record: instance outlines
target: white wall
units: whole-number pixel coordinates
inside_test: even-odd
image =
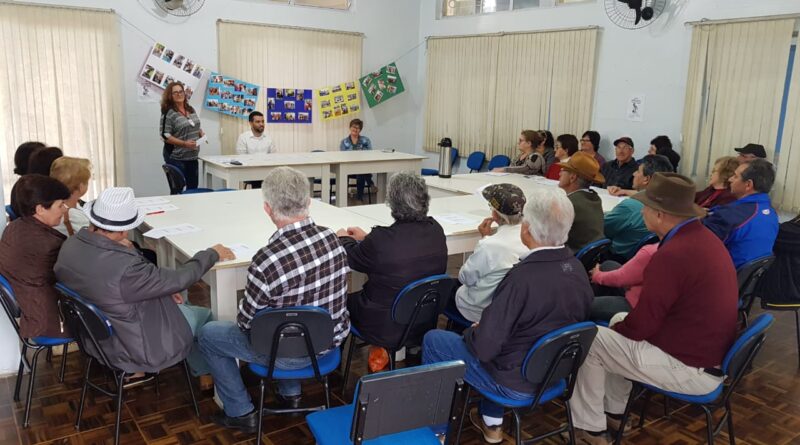
[[[691,27],[683,24],[688,21],[759,16],[800,12],[800,0],[669,0],[667,12],[649,27],[634,31],[620,29],[607,18],[602,0],[591,3],[463,17],[436,20],[436,1],[423,1],[420,16],[420,37],[553,29],[597,25],[601,28],[598,46],[594,103],[591,126],[602,134],[601,153],[608,157],[613,155],[612,140],[620,135],[631,135],[636,145],[636,157],[646,154],[651,139],[660,134],[668,134],[675,144],[680,141],[680,136],[691,39]],[[632,94],[646,94],[644,122],[631,122],[626,119],[625,110],[626,101]],[[423,120],[421,115],[417,121],[417,148],[422,146]],[[424,76],[425,62],[422,53],[419,67]],[[578,136],[586,129],[574,129]]]

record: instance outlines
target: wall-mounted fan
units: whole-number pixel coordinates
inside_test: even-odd
[[[647,26],[656,20],[664,10],[666,5],[667,0],[605,0],[605,9],[608,16],[611,21],[618,26],[625,29],[638,29]]]
[[[176,16],[184,17],[192,15],[199,11],[204,4],[205,0],[154,0],[157,6],[162,10],[168,14]]]

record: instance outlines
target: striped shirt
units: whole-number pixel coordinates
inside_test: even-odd
[[[345,252],[333,230],[315,224],[310,217],[277,230],[265,246],[256,253],[249,268],[244,298],[240,302],[237,323],[242,330],[248,330],[253,317],[260,309],[290,307],[306,305],[319,307],[328,311],[335,323],[333,347],[338,347],[349,333],[350,321],[346,306],[347,292],[347,274],[350,270]]]
[[[161,135],[164,140],[171,136],[183,141],[195,141],[200,138],[201,124],[200,120],[195,112],[190,112],[187,117],[171,108],[162,119]],[[171,158],[177,160],[197,160],[199,152],[199,147],[196,149],[175,146],[171,154]]]

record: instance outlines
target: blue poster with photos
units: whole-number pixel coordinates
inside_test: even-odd
[[[206,95],[204,102],[204,107],[210,110],[237,117],[247,119],[250,113],[256,110],[256,104],[260,88],[259,86],[216,73],[211,73],[207,86]]]
[[[274,88],[267,88],[267,122],[274,123],[293,123],[308,124],[312,123],[312,89]]]

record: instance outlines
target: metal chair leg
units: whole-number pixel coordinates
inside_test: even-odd
[[[199,408],[196,399],[194,391],[188,363],[186,360],[183,360],[182,363],[184,370],[185,375],[187,384],[191,398],[193,407],[195,411],[197,417],[200,417]]]
[[[704,411],[706,419],[707,425],[707,441],[708,445],[714,445],[714,427],[713,418],[711,412],[706,406],[700,405]]]
[[[515,429],[515,445],[522,445],[522,440],[521,433],[522,435],[521,426],[521,418],[519,413],[516,409],[512,409],[514,419]]]
[[[396,351],[388,351],[389,363],[389,370],[394,370],[396,367]]]
[[[576,444],[574,428],[569,400],[565,400],[564,403],[567,419],[567,425],[569,437],[569,444],[572,445]]]
[[[116,410],[114,441],[114,445],[118,445],[119,443],[120,430],[122,411],[123,406],[124,388],[124,381],[125,373],[120,371],[118,376],[115,375],[115,379],[117,387],[116,404]]]
[[[62,383],[64,382],[65,370],[69,344],[64,344],[63,348],[59,378],[59,382]]]
[[[33,389],[35,381],[38,357],[40,353],[45,349],[43,348],[37,348],[33,356],[31,364],[31,371],[29,377],[24,418],[23,423],[23,427],[27,428],[29,424],[29,420]]]
[[[93,359],[89,356],[87,359],[86,369],[84,375],[83,384],[77,414],[75,425],[76,430],[80,432],[80,424],[85,401],[86,394],[88,390],[89,383],[89,379],[90,371]]]
[[[46,362],[48,363],[52,363],[52,347],[48,347],[47,349]]]
[[[323,377],[323,381],[325,397],[325,405],[326,409],[330,409],[330,393],[328,377],[327,375]]]
[[[800,366],[800,311],[796,310],[794,311],[795,317],[796,329],[796,333],[798,349],[798,366]]]
[[[627,423],[634,400],[637,398],[637,394],[639,391],[638,385],[634,384],[632,388],[624,411],[621,419],[620,420],[620,424],[621,426],[617,432],[614,442],[615,445],[619,445],[621,444],[624,431],[624,427]],[[640,422],[644,417],[644,415],[641,415]]]
[[[644,425],[644,423],[646,416],[647,409],[652,395],[648,390],[645,395],[644,393],[645,398],[643,403],[639,420],[637,427],[641,429]]]
[[[730,445],[735,445],[735,436],[733,422],[733,416],[730,404],[730,400],[728,400],[725,405],[727,412],[727,422],[729,439]]]
[[[469,416],[468,408],[469,404],[471,387],[466,383],[466,393],[464,396],[464,407],[461,418],[459,424],[458,431],[456,432],[456,436],[455,441],[449,443],[459,444],[461,443],[460,438],[461,440],[461,433],[463,429],[464,419],[465,417]]]
[[[670,406],[670,399],[668,396],[664,395],[664,417],[668,419],[672,418],[671,417]]]
[[[262,435],[262,429],[263,409],[265,394],[266,387],[264,379],[260,379],[260,393],[258,405],[256,407],[257,419],[257,429],[256,444],[261,445]]]
[[[352,358],[355,348],[356,336],[350,335],[349,341],[350,341],[344,373],[342,385],[342,396],[345,396],[345,394],[347,387],[350,370]]]
[[[13,400],[17,402],[20,400],[19,394],[20,392],[22,379],[24,375],[25,365],[25,356],[27,352],[27,346],[23,345],[21,352],[19,367],[16,381],[15,386],[15,390]]]

